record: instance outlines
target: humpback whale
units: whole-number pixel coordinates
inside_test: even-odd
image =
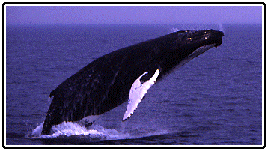
[[[52,100],[46,115],[46,118],[43,125],[42,135],[46,135],[51,134],[51,130],[52,126],[65,122],[87,121],[84,123],[91,123],[100,115],[128,101],[127,109],[123,117],[122,121],[127,120],[133,113],[149,88],[157,81],[161,79],[165,75],[171,72],[176,67],[182,65],[213,47],[216,47],[222,44],[222,36],[224,36],[224,32],[213,30],[183,30],[143,42],[123,48],[105,55],[93,61],[63,82],[55,89],[51,92],[49,96]]]

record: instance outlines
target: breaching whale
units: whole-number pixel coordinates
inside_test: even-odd
[[[179,31],[154,39],[114,51],[99,58],[90,63],[79,71],[63,82],[54,90],[50,93],[49,97],[52,98],[43,126],[42,135],[50,135],[52,126],[65,122],[85,121],[90,123],[94,121],[98,115],[100,115],[128,101],[127,109],[123,117],[123,120],[128,119],[137,107],[149,88],[157,81],[161,79],[164,75],[168,73],[177,66],[180,66],[209,49],[209,48],[216,47],[222,44],[222,36],[224,36],[223,32],[214,30],[187,30],[183,31]]]

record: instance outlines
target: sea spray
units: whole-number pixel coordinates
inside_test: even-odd
[[[32,130],[31,134],[30,134],[25,137],[30,138],[54,138],[71,137],[85,138],[85,137],[98,139],[101,140],[110,140],[125,139],[130,138],[129,134],[119,131],[115,129],[107,129],[101,126],[97,125],[91,126],[88,130],[86,127],[82,126],[77,123],[68,122],[64,122],[60,124],[52,127],[52,134],[50,135],[41,135],[41,134],[43,127],[43,123],[40,123],[36,128]]]

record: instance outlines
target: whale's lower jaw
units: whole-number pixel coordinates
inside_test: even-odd
[[[217,44],[213,44],[209,45],[206,45],[201,47],[197,49],[191,54],[186,58],[179,63],[176,67],[177,68],[178,68],[189,62],[191,60],[197,57],[205,52],[210,49],[217,46],[215,45]]]

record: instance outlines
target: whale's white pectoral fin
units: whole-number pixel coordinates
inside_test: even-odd
[[[155,83],[157,78],[159,75],[159,69],[157,69],[153,76],[147,81],[142,84],[140,80],[142,76],[143,76],[148,73],[146,72],[144,72],[141,76],[136,79],[132,85],[132,86],[129,92],[129,98],[126,112],[125,113],[123,119],[123,121],[127,119],[133,114],[135,110],[138,106],[138,105],[141,101],[147,92],[148,89]]]

